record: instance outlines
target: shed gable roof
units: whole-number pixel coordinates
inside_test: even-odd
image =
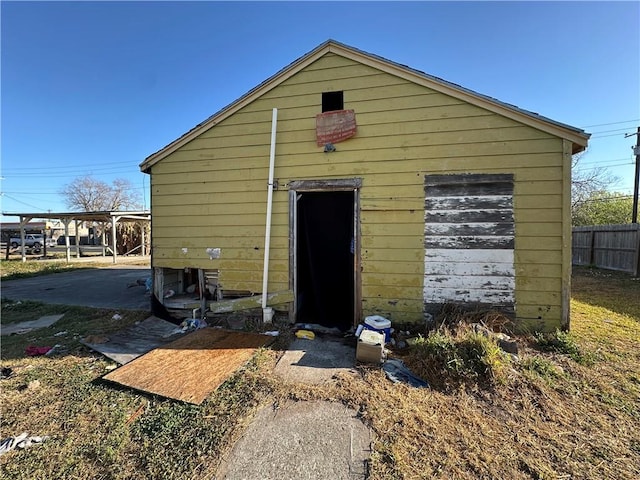
[[[328,40],[284,68],[232,103],[226,106],[160,150],[147,157],[139,166],[142,171],[147,172],[155,164],[204,132],[266,93],[328,53],[333,53],[399,77],[493,112],[561,138],[567,139],[573,143],[573,154],[585,149],[590,135],[582,130],[506,103],[412,68],[332,40]]]

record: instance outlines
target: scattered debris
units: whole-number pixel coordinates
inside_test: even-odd
[[[112,316],[112,320],[121,320],[123,317],[119,314],[117,313]]]
[[[332,335],[342,335],[343,332],[339,329],[335,327],[327,327],[317,324],[302,324],[298,323],[294,325],[294,329],[303,330],[307,330],[312,331],[318,333]]]
[[[476,333],[481,334],[488,338],[494,338],[499,347],[504,351],[511,354],[518,355],[518,346],[517,342],[507,335],[503,333],[495,333],[490,330],[482,324],[474,323],[470,325]]]
[[[138,286],[144,286],[146,292],[150,292],[151,291],[152,281],[151,277],[147,277],[145,278],[137,279],[136,282],[131,283],[127,284],[127,288],[130,288]]]
[[[118,366],[117,364],[110,364],[105,367],[105,370],[110,371],[115,369],[119,367]]]
[[[302,339],[313,340],[315,339],[315,335],[313,331],[307,330],[301,329],[303,330],[297,330],[295,334],[297,338]]]
[[[44,354],[47,356],[51,356],[55,354],[63,353],[65,351],[64,347],[60,344],[55,344],[49,351]]]
[[[502,333],[494,334],[497,340],[498,346],[504,351],[510,354],[517,356],[518,352],[518,345],[516,341],[507,335]]]
[[[422,379],[414,375],[404,364],[405,363],[398,359],[389,359],[384,362],[382,367],[387,377],[394,383],[406,383],[417,388],[428,388],[429,384]]]
[[[127,420],[125,423],[126,426],[130,425],[133,421],[134,421],[144,412],[145,408],[148,405],[144,402]]]
[[[5,438],[0,444],[0,455],[4,454],[16,448],[24,449],[29,447],[34,444],[42,443],[50,438],[47,436],[31,436],[30,438],[29,433],[25,432],[17,436]]]
[[[202,319],[189,318],[184,320],[178,327],[167,333],[162,337],[167,338],[176,334],[182,334],[188,332],[197,330],[208,327],[206,320]]]
[[[63,336],[63,335],[67,335],[68,332],[66,331],[61,331],[56,333],[52,336],[56,337]]]
[[[275,336],[273,337],[279,336],[279,334],[280,332],[276,330],[277,331],[269,331],[263,332],[264,335]]]
[[[38,380],[33,380],[29,382],[26,387],[29,390],[35,390],[41,387],[41,382]]]
[[[2,367],[0,370],[0,379],[6,379],[12,376],[13,374],[13,370],[10,368],[6,367]]]
[[[25,354],[29,356],[39,356],[47,354],[52,348],[53,347],[48,346],[44,346],[40,347],[32,345],[30,345],[25,348]]]

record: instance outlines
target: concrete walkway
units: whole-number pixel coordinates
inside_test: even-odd
[[[337,403],[319,401],[309,402],[288,402],[277,409],[267,407],[260,410],[241,438],[234,447],[215,478],[233,480],[248,479],[283,480],[318,479],[354,480],[367,478],[371,444],[371,431],[358,419],[355,411]],[[319,384],[333,381],[336,374],[355,374],[355,347],[345,340],[339,337],[317,335],[314,340],[298,339],[293,341],[276,366],[274,373],[288,382],[310,384]]]
[[[273,480],[354,480],[367,478],[371,444],[371,432],[356,416],[356,412],[339,403],[325,402],[292,402],[276,410],[269,406],[260,410],[242,437],[236,444],[215,478],[233,480],[250,479]]]
[[[316,336],[315,340],[295,339],[290,345],[278,362],[274,370],[274,374],[289,382],[296,382],[310,384],[319,384],[331,381],[336,374],[342,373],[355,374],[355,348],[339,338]]]

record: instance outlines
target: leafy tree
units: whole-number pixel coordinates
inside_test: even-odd
[[[77,178],[70,183],[64,186],[60,193],[64,196],[67,207],[73,210],[80,211],[110,211],[140,209],[140,195],[128,180],[124,179],[115,179],[111,185],[90,176],[77,177]]]
[[[614,224],[623,224],[630,223],[632,218],[632,205],[633,201],[631,196],[621,193],[598,190],[592,192],[572,207],[572,224],[576,226]]]

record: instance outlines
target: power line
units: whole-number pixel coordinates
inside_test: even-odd
[[[593,135],[597,135],[605,133],[620,132],[624,132],[629,130],[629,128],[618,128],[620,129],[605,130],[593,132],[591,132]]]
[[[75,176],[80,175],[95,176],[96,177],[109,175],[123,173],[133,173],[130,169],[127,170],[118,169],[110,171],[102,171],[95,173],[92,171],[80,173],[69,172],[56,174],[43,172],[42,174],[29,173],[7,174],[4,175],[6,179],[19,178],[59,178]]]
[[[2,193],[1,195],[23,205],[27,206],[31,208],[35,208],[37,210],[44,210],[43,208],[35,206],[31,204],[24,202],[21,201],[11,196],[7,195],[5,194],[7,193]]]
[[[615,122],[607,123],[592,125],[583,126],[582,128],[590,128],[604,126],[615,125],[619,124],[635,122],[640,121],[640,118],[636,119],[634,119],[623,121],[619,121]]]
[[[611,165],[601,166],[592,166],[584,168],[580,168],[580,166],[576,167],[574,171],[582,171],[593,170],[603,168],[609,168],[628,165],[632,165],[635,163],[633,162],[628,162],[624,163],[620,163]]]
[[[579,161],[577,163],[577,167],[580,167],[584,165],[592,165],[598,163],[610,163],[624,161],[630,161],[630,158],[619,158],[617,159],[600,160],[590,161],[592,162],[586,161],[585,162]]]
[[[598,135],[590,137],[590,140],[602,138],[604,138],[616,136],[623,136],[624,134],[624,132],[620,132],[622,133],[611,134],[603,135]],[[627,131],[628,131],[628,129],[624,129]]]
[[[21,171],[28,171],[49,169],[49,170],[72,169],[87,169],[87,162],[82,164],[77,164],[59,165],[53,166],[31,167],[12,167],[4,168],[5,171],[9,170],[10,171],[14,170]],[[112,166],[119,165],[136,165],[136,168],[139,163],[134,162],[130,161],[122,161],[118,162],[100,162],[100,165]]]
[[[59,191],[45,191],[39,190],[38,192],[24,191],[6,191],[2,193],[20,195],[63,195],[63,193]],[[123,188],[120,190],[125,191],[144,190],[144,187],[137,187],[133,186],[129,188]]]

